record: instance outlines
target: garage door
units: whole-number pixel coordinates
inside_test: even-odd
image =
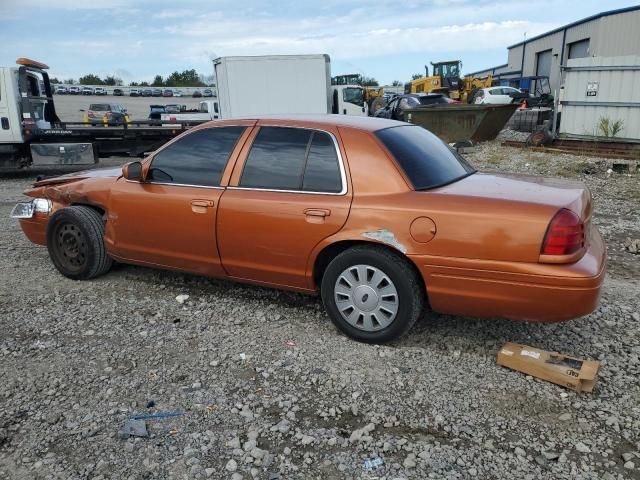
[[[569,46],[568,59],[589,57],[589,39],[585,39],[577,42],[571,43]]]
[[[552,49],[543,51],[537,53],[536,71],[536,75],[541,76],[549,76],[551,67],[552,55]]]

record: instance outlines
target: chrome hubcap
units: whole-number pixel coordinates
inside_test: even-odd
[[[369,265],[355,265],[346,269],[339,275],[334,287],[334,299],[341,315],[350,325],[364,331],[377,331],[385,328],[393,322],[398,312],[399,302],[397,291],[395,286],[389,277],[383,272],[377,268]]]

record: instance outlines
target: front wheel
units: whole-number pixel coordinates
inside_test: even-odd
[[[72,206],[56,211],[47,224],[47,246],[50,257],[58,271],[67,277],[76,280],[83,280],[90,279],[105,273],[111,268],[112,260],[108,255],[104,243],[104,224],[101,214],[92,208],[85,206]]]
[[[353,339],[368,343],[383,343],[391,341],[407,333],[419,317],[423,309],[425,300],[424,287],[418,274],[404,257],[383,247],[364,245],[351,248],[338,255],[328,266],[322,278],[321,290],[322,300],[332,321],[340,330]]]

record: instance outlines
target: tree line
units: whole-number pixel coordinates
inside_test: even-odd
[[[202,87],[212,84],[212,76],[208,77],[198,74],[195,69],[189,69],[181,72],[175,71],[164,79],[162,75],[156,75],[151,83],[146,81],[139,82],[131,81],[128,86],[180,87]],[[77,81],[73,79],[60,80],[55,77],[50,78],[51,83],[56,84],[66,84],[120,86],[124,85],[123,80],[113,75],[109,75],[103,78],[95,74],[87,74],[80,77]]]

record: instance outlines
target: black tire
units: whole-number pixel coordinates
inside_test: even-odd
[[[72,206],[56,211],[47,224],[47,247],[51,260],[60,273],[69,278],[76,280],[86,280],[96,277],[105,273],[111,268],[113,261],[108,255],[104,243],[104,224],[101,213],[87,206]]]
[[[348,336],[355,340],[367,343],[387,343],[404,335],[410,330],[421,314],[425,304],[425,294],[424,287],[419,275],[405,257],[384,247],[375,245],[360,245],[351,248],[337,255],[328,265],[323,275],[321,285],[321,294],[324,306],[336,327]],[[357,265],[364,265],[373,267],[388,277],[397,291],[398,303],[397,312],[390,324],[376,331],[367,331],[352,325],[341,314],[336,301],[336,283],[341,275],[348,269]]]

